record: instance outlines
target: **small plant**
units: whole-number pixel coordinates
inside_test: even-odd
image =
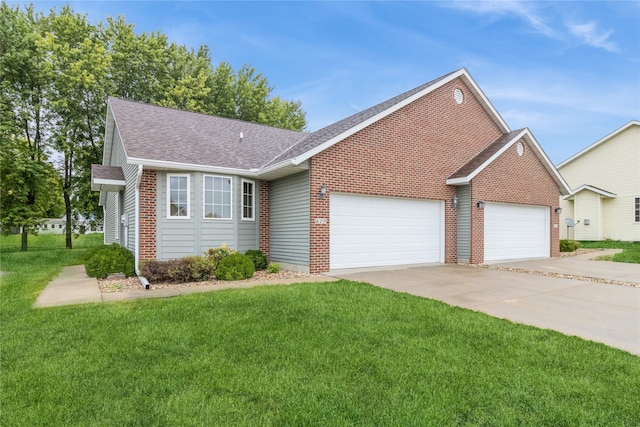
[[[267,269],[268,273],[273,274],[279,273],[282,267],[280,264],[276,263],[273,263],[269,265]]]
[[[560,240],[560,252],[572,252],[579,248],[580,246],[580,242],[572,240]]]
[[[220,261],[216,270],[215,271],[215,275],[218,280],[241,280],[253,277],[255,270],[252,259],[245,255],[238,253],[233,253]]]
[[[88,276],[103,279],[114,273],[124,273],[127,278],[135,275],[135,263],[133,254],[130,251],[114,242],[112,245],[101,248],[97,250],[89,257],[85,263],[85,270]]]
[[[258,271],[263,270],[267,268],[267,257],[259,250],[249,250],[244,254],[251,258],[254,264],[255,270]]]
[[[233,254],[236,254],[237,252],[227,247],[226,243],[223,243],[220,247],[216,248],[211,248],[206,252],[204,253],[206,258],[212,263],[214,271],[217,267],[220,261],[225,258]]]

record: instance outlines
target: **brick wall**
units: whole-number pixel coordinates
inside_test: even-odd
[[[475,208],[476,201],[512,203],[531,205],[548,206],[550,214],[550,256],[559,256],[559,215],[553,211],[558,205],[559,189],[541,162],[523,137],[520,141],[525,147],[523,155],[518,156],[515,143],[472,180],[471,194],[472,200],[472,252],[470,263],[480,263],[484,261],[484,210]]]
[[[269,248],[270,250],[270,182],[266,181],[260,181],[259,188],[259,204],[260,209],[259,216],[259,248],[268,259],[270,255]]]
[[[157,194],[156,171],[150,170],[143,170],[140,185],[140,230],[140,244],[139,248],[140,252],[140,260],[151,260],[156,259],[156,237],[157,233],[156,226],[156,204]]]
[[[456,262],[456,213],[449,202],[455,194],[455,187],[445,185],[446,178],[471,159],[502,133],[475,97],[459,78],[408,105],[313,157],[310,164],[311,218],[311,248],[310,271],[314,273],[327,271],[329,267],[329,224],[315,224],[315,218],[329,218],[329,208],[332,192],[346,192],[370,195],[402,197],[445,201],[445,262],[450,263]],[[456,87],[464,92],[464,101],[460,106],[453,100],[453,91]],[[317,193],[322,183],[327,185],[328,195],[322,200],[318,199]]]

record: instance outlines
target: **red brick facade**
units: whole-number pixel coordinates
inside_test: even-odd
[[[310,165],[311,212],[310,219],[310,272],[315,273],[328,271],[330,254],[329,209],[332,192],[438,200],[445,200],[445,263],[456,263],[456,210],[450,207],[450,201],[456,193],[456,188],[446,184],[446,179],[503,133],[461,79],[456,79],[389,115],[311,158]],[[558,188],[532,151],[527,149],[523,158],[513,159],[515,148],[501,156],[472,181],[472,198],[513,203],[547,205],[552,209],[558,202]],[[472,263],[481,261],[483,245],[483,211],[475,209],[472,218]],[[552,255],[557,254],[558,229],[551,229]],[[461,105],[454,102],[453,91],[456,87],[464,93],[464,100]],[[316,197],[321,184],[327,185],[327,195],[323,200]],[[327,218],[327,224],[316,224],[315,218]],[[557,214],[551,213],[552,224],[557,223]],[[532,194],[532,183],[536,194]]]
[[[156,259],[156,202],[157,190],[156,175],[156,171],[150,170],[144,170],[141,178],[140,187],[140,225],[139,229],[140,235],[139,249],[140,251],[139,256],[140,260],[151,260]]]
[[[270,254],[270,181],[260,181],[259,188],[259,248],[268,259]]]

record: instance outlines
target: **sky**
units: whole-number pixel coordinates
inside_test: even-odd
[[[263,75],[273,87],[272,95],[288,100],[300,100],[307,119],[307,132],[316,130],[445,74],[465,67],[512,130],[527,126],[555,165],[633,120],[640,120],[640,0],[606,1],[506,1],[235,1],[68,1],[74,12],[85,14],[92,23],[104,22],[108,16],[124,16],[137,33],[161,31],[173,42],[197,48],[201,45],[209,46],[215,64],[225,60],[237,70],[247,63]],[[33,1],[35,9],[47,11],[52,7],[59,8],[67,2]],[[8,0],[8,4],[29,4]]]

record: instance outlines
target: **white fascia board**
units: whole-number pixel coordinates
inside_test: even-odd
[[[112,149],[114,128],[115,126],[114,117],[109,102],[107,102],[107,108],[105,128],[105,132],[103,152],[102,165],[109,165],[110,158]]]
[[[281,162],[262,169],[256,170],[255,169],[251,170],[255,173],[255,176],[259,177],[263,175],[265,175],[277,170],[284,168],[288,166],[295,165],[293,159],[288,159],[286,160]]]
[[[526,133],[526,137],[529,143],[533,146],[539,157],[543,162],[547,169],[555,178],[556,182],[560,184],[560,193],[563,195],[567,195],[571,194],[571,190],[569,186],[557,169],[553,164],[533,135],[528,128],[525,128]]]
[[[466,80],[473,81],[467,72],[464,68],[457,71],[419,92],[394,105],[372,117],[367,120],[362,122],[342,133],[328,140],[322,144],[292,159],[293,163],[297,165],[305,161],[350,136],[378,121],[433,91],[445,85],[455,79],[463,75],[467,76]]]
[[[146,168],[150,168],[162,170],[187,171],[192,171],[216,173],[231,175],[257,176],[256,170],[252,169],[244,169],[228,168],[193,164],[176,162],[128,157],[127,160],[127,164],[137,165],[141,165]]]
[[[466,177],[462,177],[460,178],[447,179],[446,181],[446,185],[451,185],[456,186],[469,184],[470,180]]]
[[[619,128],[597,141],[587,147],[569,158],[558,164],[557,168],[560,168],[585,154],[595,148],[632,126],[640,126],[640,121],[636,120],[633,120]]]
[[[477,175],[495,160],[510,147],[518,140],[523,137],[527,132],[528,134],[528,129],[525,128],[499,150],[472,172],[468,176],[464,178],[469,182]]]
[[[511,131],[509,127],[502,117],[498,112],[485,94],[467,70],[464,67],[461,71],[460,75],[476,96],[481,102],[499,127],[503,134],[509,133]],[[456,73],[456,78],[458,77],[458,73]]]
[[[97,185],[120,186],[125,186],[127,181],[123,180],[103,179],[97,178],[93,178],[93,183]]]
[[[586,184],[579,187],[574,190],[567,196],[565,197],[571,197],[580,192],[584,190],[587,190],[601,195],[605,197],[612,198],[616,198],[617,196],[616,194],[608,192],[608,191],[597,188]]]

